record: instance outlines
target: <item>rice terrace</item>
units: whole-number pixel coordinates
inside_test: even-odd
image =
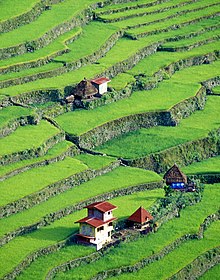
[[[68,280],[131,280],[182,280],[189,279],[220,280],[220,42],[220,0],[0,0],[0,59],[0,227],[0,279],[5,280]]]

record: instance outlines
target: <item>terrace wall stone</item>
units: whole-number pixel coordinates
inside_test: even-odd
[[[154,182],[132,186],[117,190],[102,194],[101,194],[78,203],[59,210],[59,211],[51,213],[43,217],[37,222],[31,225],[19,228],[12,232],[10,232],[3,236],[0,240],[0,246],[2,246],[10,241],[16,237],[32,232],[42,227],[49,225],[55,221],[60,219],[77,211],[81,210],[88,205],[95,202],[103,200],[107,200],[112,199],[119,196],[124,196],[132,194],[136,192],[139,192],[147,190],[151,190],[157,188],[162,188],[163,184],[162,180],[157,182]],[[104,168],[101,170],[97,171],[96,176],[99,176],[112,170],[117,167],[119,163],[117,161],[106,168]]]
[[[0,138],[4,137],[10,134],[14,131],[20,126],[31,125],[35,125],[39,123],[39,116],[32,114],[33,115],[26,116],[22,116],[16,119],[12,120],[9,122],[4,126],[0,128]]]
[[[190,25],[201,21],[205,19],[213,18],[217,16],[219,16],[220,13],[218,12],[217,12],[210,15],[204,16],[200,16],[202,17],[179,24],[175,24],[170,26],[166,28],[154,30],[152,31],[148,31],[137,34],[132,34],[128,32],[130,31],[125,32],[125,36],[134,40],[151,35],[154,35],[159,33],[166,32],[177,29],[178,28]],[[139,24],[135,26],[132,26],[132,28],[136,28],[141,27],[147,25],[145,24]]]
[[[19,161],[33,158],[37,156],[41,156],[45,155],[48,150],[49,149],[56,144],[64,140],[65,140],[65,133],[61,131],[61,132],[58,133],[45,141],[43,144],[36,148],[32,148],[21,151],[15,152],[11,154],[4,155],[0,157],[0,165],[6,165],[12,163],[18,162]]]
[[[220,183],[220,174],[218,173],[210,173],[206,174],[200,174],[188,175],[188,178],[195,180],[199,179],[202,183],[207,184],[211,184]]]
[[[72,157],[77,155],[80,154],[80,150],[74,145],[70,147],[65,151],[65,152],[53,158],[47,159],[39,162],[33,163],[29,165],[21,167],[8,173],[3,176],[0,176],[0,181],[6,180],[7,179],[11,177],[26,171],[31,169],[43,166],[60,161],[67,157],[68,156]]]
[[[91,130],[79,136],[67,134],[67,139],[73,142],[83,148],[90,149],[103,143],[124,133],[125,133],[137,130],[141,128],[147,128],[160,125],[167,126],[174,126],[178,124],[181,119],[187,117],[195,111],[204,107],[206,99],[206,91],[204,87],[200,87],[202,88],[197,92],[196,96],[187,99],[173,106],[170,111],[158,112],[150,112],[126,116],[106,123],[102,125],[98,126]]]
[[[61,0],[52,0],[44,1],[46,0],[41,0],[33,7],[27,12],[24,13],[15,17],[13,17],[0,23],[0,33],[7,32],[8,32],[21,26],[29,23],[35,20],[45,9],[47,5],[55,4],[63,1]]]
[[[167,11],[171,9],[184,6],[188,4],[188,1],[184,2],[171,6],[162,8],[155,11],[149,12],[138,12],[138,8],[143,7],[147,7],[162,3],[167,2],[166,0],[164,1],[160,1],[152,2],[147,4],[137,5],[136,8],[137,12],[134,14],[126,15],[114,18],[115,19],[108,19],[101,17],[103,16],[98,16],[101,14],[96,15],[96,19],[103,22],[108,23],[116,22],[120,21],[125,20],[139,16],[144,16],[152,14],[156,14]],[[162,20],[164,19],[160,20],[155,21],[155,22],[164,21]],[[192,2],[196,2],[198,0],[192,0]],[[172,18],[173,16],[166,18]],[[121,9],[118,9],[118,11],[120,10],[121,12]],[[186,12],[182,13],[185,14]],[[110,12],[111,14],[111,9]]]
[[[130,166],[144,168],[152,170],[156,172],[161,173],[165,172],[174,162],[182,166],[188,165],[220,154],[220,129],[216,129],[209,133],[207,137],[178,145],[157,153],[152,154],[142,158],[127,160],[121,160],[126,164]]]
[[[110,165],[99,170],[88,169],[79,173],[73,175],[49,185],[43,189],[37,192],[33,193],[18,200],[1,207],[0,208],[0,218],[7,217],[14,214],[30,208],[42,202],[47,200],[49,198],[61,193],[65,191],[81,184],[97,176],[99,176],[112,170],[120,165],[120,161],[116,161],[111,164]]]
[[[214,266],[220,263],[220,246],[215,248],[214,248],[205,252],[205,253],[201,255],[192,262],[177,273],[168,279],[171,280],[196,279],[200,278],[203,274]]]

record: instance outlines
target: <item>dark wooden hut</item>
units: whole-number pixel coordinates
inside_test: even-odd
[[[165,174],[164,177],[163,177],[167,185],[174,187],[176,184],[177,188],[178,186],[183,187],[187,184],[187,176],[181,171],[177,165],[178,164],[174,164]]]
[[[96,87],[88,80],[84,78],[76,87],[72,93],[76,98],[83,99],[91,99],[94,95],[98,93],[98,91]]]

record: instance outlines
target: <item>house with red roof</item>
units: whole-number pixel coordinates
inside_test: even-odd
[[[139,229],[143,230],[149,226],[149,222],[154,219],[153,218],[151,214],[141,206],[126,220],[128,220],[128,224],[133,227]]]
[[[91,82],[95,87],[98,91],[98,94],[102,95],[107,92],[107,83],[110,82],[110,79],[109,79],[105,77],[102,77],[98,78],[91,80]]]
[[[87,217],[86,217],[75,222],[80,224],[79,234],[77,234],[77,238],[78,242],[86,244],[95,245],[97,250],[101,249],[105,243],[111,242],[111,238],[113,229],[113,221],[117,220],[113,216],[112,211],[116,209],[117,207],[106,201],[101,201],[103,202],[98,202],[91,204],[87,206],[88,212]]]

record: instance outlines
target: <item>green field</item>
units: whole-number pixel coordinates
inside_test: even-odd
[[[123,244],[113,250],[105,256],[96,262],[86,266],[82,266],[64,274],[60,274],[56,279],[88,279],[97,274],[97,272],[134,264],[138,261],[160,251],[164,247],[183,235],[191,233],[192,234],[198,232],[199,226],[208,215],[215,212],[219,207],[219,197],[218,193],[220,184],[206,187],[202,202],[199,203],[194,206],[186,207],[186,209],[182,210],[180,218],[173,219],[162,226],[157,233],[141,238],[136,241]],[[214,227],[215,241],[219,243],[218,235],[219,231],[219,228]],[[168,267],[172,269],[172,265]]]
[[[64,262],[72,259],[77,257],[78,247],[74,246],[70,246],[63,249],[59,252],[40,258],[27,269],[24,274],[17,279],[43,279],[51,268]],[[121,207],[115,211],[115,216],[123,218],[129,215],[131,212],[136,210],[141,202],[144,207],[148,208],[154,203],[156,199],[163,196],[163,191],[160,189],[156,190],[148,191],[137,193],[132,195],[126,196],[126,199],[122,198],[117,198],[110,201],[116,204]],[[125,201],[133,203],[132,208],[128,208]],[[36,267],[41,266],[41,270],[36,271]]]
[[[68,191],[51,198],[44,202],[32,208],[17,214],[4,219],[0,221],[1,226],[0,229],[0,236],[12,231],[22,226],[27,226],[33,223],[37,222],[42,218],[50,213],[55,212],[66,207],[73,205],[82,201],[101,194],[106,192],[110,192],[119,189],[125,188],[129,186],[136,185],[144,183],[148,183],[154,181],[156,182],[161,180],[160,176],[153,172],[135,168],[127,168],[119,167],[111,172],[104,175],[98,177],[80,185],[80,186],[75,187]]]
[[[121,100],[116,103],[109,104],[105,106],[97,108],[88,112],[84,111],[71,112],[57,117],[56,120],[65,131],[71,134],[80,135],[92,129],[97,126],[121,117],[134,114],[160,110],[167,110],[177,103],[196,94],[200,87],[199,82],[216,76],[219,72],[219,61],[212,64],[192,67],[176,73],[170,79],[165,81],[157,88],[151,91],[142,91],[134,92],[130,98]],[[207,71],[209,67],[212,68],[211,72]],[[85,122],[81,122],[82,118]]]
[[[30,126],[20,127],[12,134],[1,139],[0,142],[0,156],[10,154],[28,149],[31,149],[36,148],[43,144],[46,140],[59,133],[60,133],[59,129],[56,128],[47,122],[45,121],[41,121],[39,125],[34,125]]]
[[[159,126],[147,129],[143,129],[125,134],[120,137],[114,139],[107,142],[100,147],[97,147],[96,150],[100,152],[119,157],[128,158],[138,158],[152,153],[159,152],[168,148],[187,142],[201,138],[206,137],[211,130],[218,128],[220,123],[217,121],[216,123],[216,116],[218,113],[220,106],[220,99],[217,97],[209,96],[204,110],[198,111],[193,114],[189,117],[182,120],[178,126],[174,127]],[[210,165],[210,169],[214,168]],[[201,128],[201,121],[203,125]],[[191,131],[189,134],[189,130]]]
[[[53,279],[87,280],[94,277],[100,272],[134,265],[160,252],[184,235],[197,234],[201,225],[207,217],[219,211],[220,199],[220,183],[205,185],[203,194],[193,193],[173,193],[165,199],[162,184],[163,175],[143,168],[128,167],[125,159],[136,159],[165,151],[168,160],[173,147],[207,137],[212,131],[212,142],[208,140],[203,148],[213,157],[185,166],[191,160],[182,161],[181,170],[188,175],[208,179],[212,174],[217,181],[220,173],[220,137],[218,133],[220,122],[220,100],[219,71],[220,67],[219,18],[220,4],[218,0],[120,0],[108,1],[86,0],[0,0],[0,29],[4,28],[0,42],[0,99],[0,207],[2,211],[0,222],[0,279],[43,280],[53,268],[79,258],[89,256],[89,261],[65,272],[57,271]],[[97,259],[92,262],[91,254],[95,252],[95,248],[76,244],[69,239],[79,231],[79,225],[74,223],[86,215],[85,204],[106,199],[118,207],[113,213],[116,218],[115,231],[120,235],[125,219],[142,205],[155,217],[155,233],[138,236],[134,239],[109,248]],[[191,266],[192,261],[209,250],[219,246],[220,220],[211,223],[205,230],[204,238],[185,241],[161,258],[132,273],[112,275],[107,279],[134,279],[165,280],[173,276],[180,270],[189,265],[192,269],[189,279],[197,276],[196,267]],[[108,93],[101,98],[92,100],[87,110],[65,103],[64,97],[70,95],[75,86],[84,78],[91,79],[102,76],[108,77],[111,81],[108,85]],[[219,264],[203,274],[200,279],[218,280]],[[138,124],[138,120],[148,114],[166,116],[167,119]],[[169,110],[177,126],[160,126],[169,123]],[[152,164],[156,168],[160,165],[155,154]],[[178,214],[173,214],[173,200],[179,210]],[[202,196],[201,202],[188,206],[195,198],[199,201]],[[94,146],[94,151],[82,148]],[[167,218],[167,223],[157,219]],[[61,243],[63,247],[52,250]]]
[[[74,221],[85,215],[86,210],[82,210],[76,212],[61,219],[56,221],[50,225],[46,227],[40,229],[30,234],[16,238],[7,244],[3,246],[0,250],[1,254],[1,263],[3,264],[4,270],[1,270],[1,276],[8,272],[17,264],[28,254],[40,248],[48,246],[66,238],[70,235],[77,231],[78,227],[77,225],[74,225]],[[157,180],[160,178],[157,174],[156,176],[151,173],[149,178],[145,170],[134,169],[135,175],[128,171],[133,169],[123,170],[116,171],[114,180],[114,174],[111,182],[111,174],[105,176],[105,183],[112,184],[112,191],[116,188],[115,184],[115,180],[117,181],[119,187],[121,188],[135,184]],[[90,197],[92,195],[85,189],[86,194]],[[102,180],[100,187],[106,187]],[[20,248],[19,252],[15,252],[15,248]],[[54,205],[57,209],[58,206],[56,202]],[[101,177],[96,179],[101,181]],[[125,176],[128,180],[124,181]],[[68,194],[65,198],[69,199]],[[162,195],[162,189],[159,194]],[[139,205],[140,201],[135,205]],[[118,172],[120,172],[120,178]],[[131,211],[128,208],[127,211]],[[94,190],[97,189],[93,187]],[[101,193],[104,191],[102,189]],[[146,195],[144,193],[144,198]]]

